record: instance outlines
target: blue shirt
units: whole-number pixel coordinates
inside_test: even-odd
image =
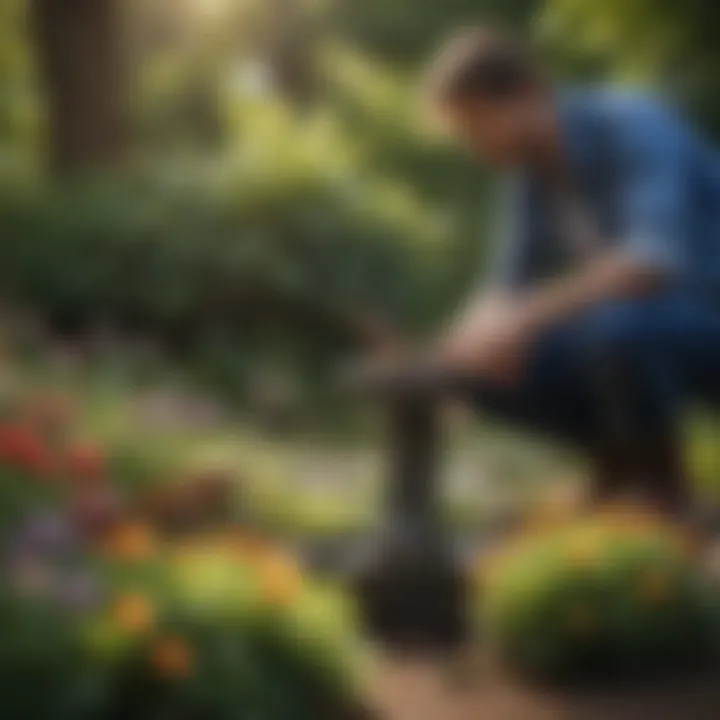
[[[697,285],[720,284],[720,161],[713,148],[667,105],[652,96],[606,89],[576,91],[557,98],[566,160],[578,198],[591,218],[602,244],[621,248],[647,265],[663,269],[679,284]],[[505,210],[505,229],[494,270],[494,280],[507,288],[521,288],[547,277],[568,264],[568,246],[558,220],[556,203],[547,184],[525,169],[511,180],[509,203]]]

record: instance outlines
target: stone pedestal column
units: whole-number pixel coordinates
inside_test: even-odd
[[[380,525],[355,557],[351,569],[356,593],[366,628],[377,639],[393,643],[431,645],[452,644],[461,640],[466,632],[466,581],[449,539],[442,526],[438,470],[441,440],[439,407],[443,386],[430,375],[420,374],[414,378],[409,374],[395,382],[366,378],[361,387],[387,406],[388,482],[385,510]]]

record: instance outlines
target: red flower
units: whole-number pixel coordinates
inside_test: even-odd
[[[89,442],[75,444],[70,450],[68,456],[68,468],[72,476],[84,481],[92,482],[101,479],[105,474],[106,467],[104,454],[99,446]]]
[[[0,460],[15,467],[26,471],[33,475],[46,477],[54,472],[56,465],[54,458],[43,438],[32,429],[18,424],[2,424],[0,428]]]

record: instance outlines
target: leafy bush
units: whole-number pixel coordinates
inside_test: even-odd
[[[66,405],[45,397],[44,402],[6,409],[0,425],[0,529],[2,573],[0,607],[3,642],[0,651],[0,715],[38,720],[48,717],[95,720],[167,717],[210,720],[251,716],[272,720],[352,717],[359,705],[358,671],[362,653],[351,609],[340,593],[305,579],[291,557],[269,543],[233,525],[217,526],[201,535],[165,536],[134,513],[138,509],[113,493],[112,479],[122,488],[122,478],[110,478],[111,467],[99,446],[71,439]],[[206,494],[203,487],[191,486],[193,503]],[[218,487],[214,480],[209,487],[214,498]]]
[[[0,278],[6,300],[47,320],[52,328],[68,334],[106,327],[159,341],[175,351],[202,361],[206,377],[233,391],[233,379],[271,359],[281,366],[326,375],[327,359],[356,342],[353,316],[371,306],[415,325],[432,303],[434,279],[442,257],[442,223],[399,181],[385,181],[361,166],[355,145],[322,113],[299,126],[274,105],[243,114],[244,141],[225,164],[208,168],[174,166],[162,177],[137,177],[111,183],[98,181],[45,189],[7,186],[0,201]]]
[[[4,642],[0,657],[0,710],[8,717],[38,718],[57,717],[103,719],[132,717],[223,718],[253,716],[281,720],[323,717],[348,717],[359,705],[358,671],[360,658],[352,617],[339,595],[306,582],[291,561],[272,548],[248,541],[245,550],[231,540],[200,543],[140,561],[137,553],[131,566],[120,557],[70,572],[43,560],[43,582],[27,585],[16,572],[2,596]],[[78,594],[78,578],[84,582],[85,594]]]
[[[592,671],[626,673],[669,664],[678,665],[701,658],[716,650],[720,597],[688,550],[688,542],[674,530],[649,517],[627,510],[613,513],[522,537],[493,562],[487,576],[482,613],[487,629],[503,655],[518,669],[551,678]]]

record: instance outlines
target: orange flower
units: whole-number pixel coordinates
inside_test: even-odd
[[[262,563],[260,567],[261,593],[264,600],[273,606],[287,606],[296,600],[302,588],[302,577],[298,566],[288,558],[276,556]]]
[[[643,601],[649,605],[660,605],[665,603],[671,598],[673,591],[673,582],[671,577],[668,573],[661,570],[656,569],[648,572],[641,578],[639,589],[640,596]]]
[[[105,462],[102,450],[95,444],[88,442],[83,442],[75,445],[70,449],[67,460],[68,468],[69,472],[80,480],[92,482],[101,479],[105,472]]]
[[[153,528],[143,522],[131,522],[116,527],[110,534],[106,542],[106,551],[116,559],[133,562],[147,560],[153,557],[157,548],[157,541]]]
[[[183,679],[189,676],[193,669],[194,659],[192,650],[183,638],[176,636],[168,636],[160,639],[156,642],[152,650],[151,661],[154,668],[161,677],[171,680]]]
[[[128,594],[120,597],[115,601],[112,610],[113,617],[118,626],[123,630],[129,633],[136,634],[145,632],[151,628],[155,621],[155,612],[153,607],[149,600],[142,594]]]
[[[242,561],[256,561],[268,556],[272,551],[270,545],[265,541],[248,533],[236,532],[227,537],[226,541],[227,545],[231,552],[235,553]]]

